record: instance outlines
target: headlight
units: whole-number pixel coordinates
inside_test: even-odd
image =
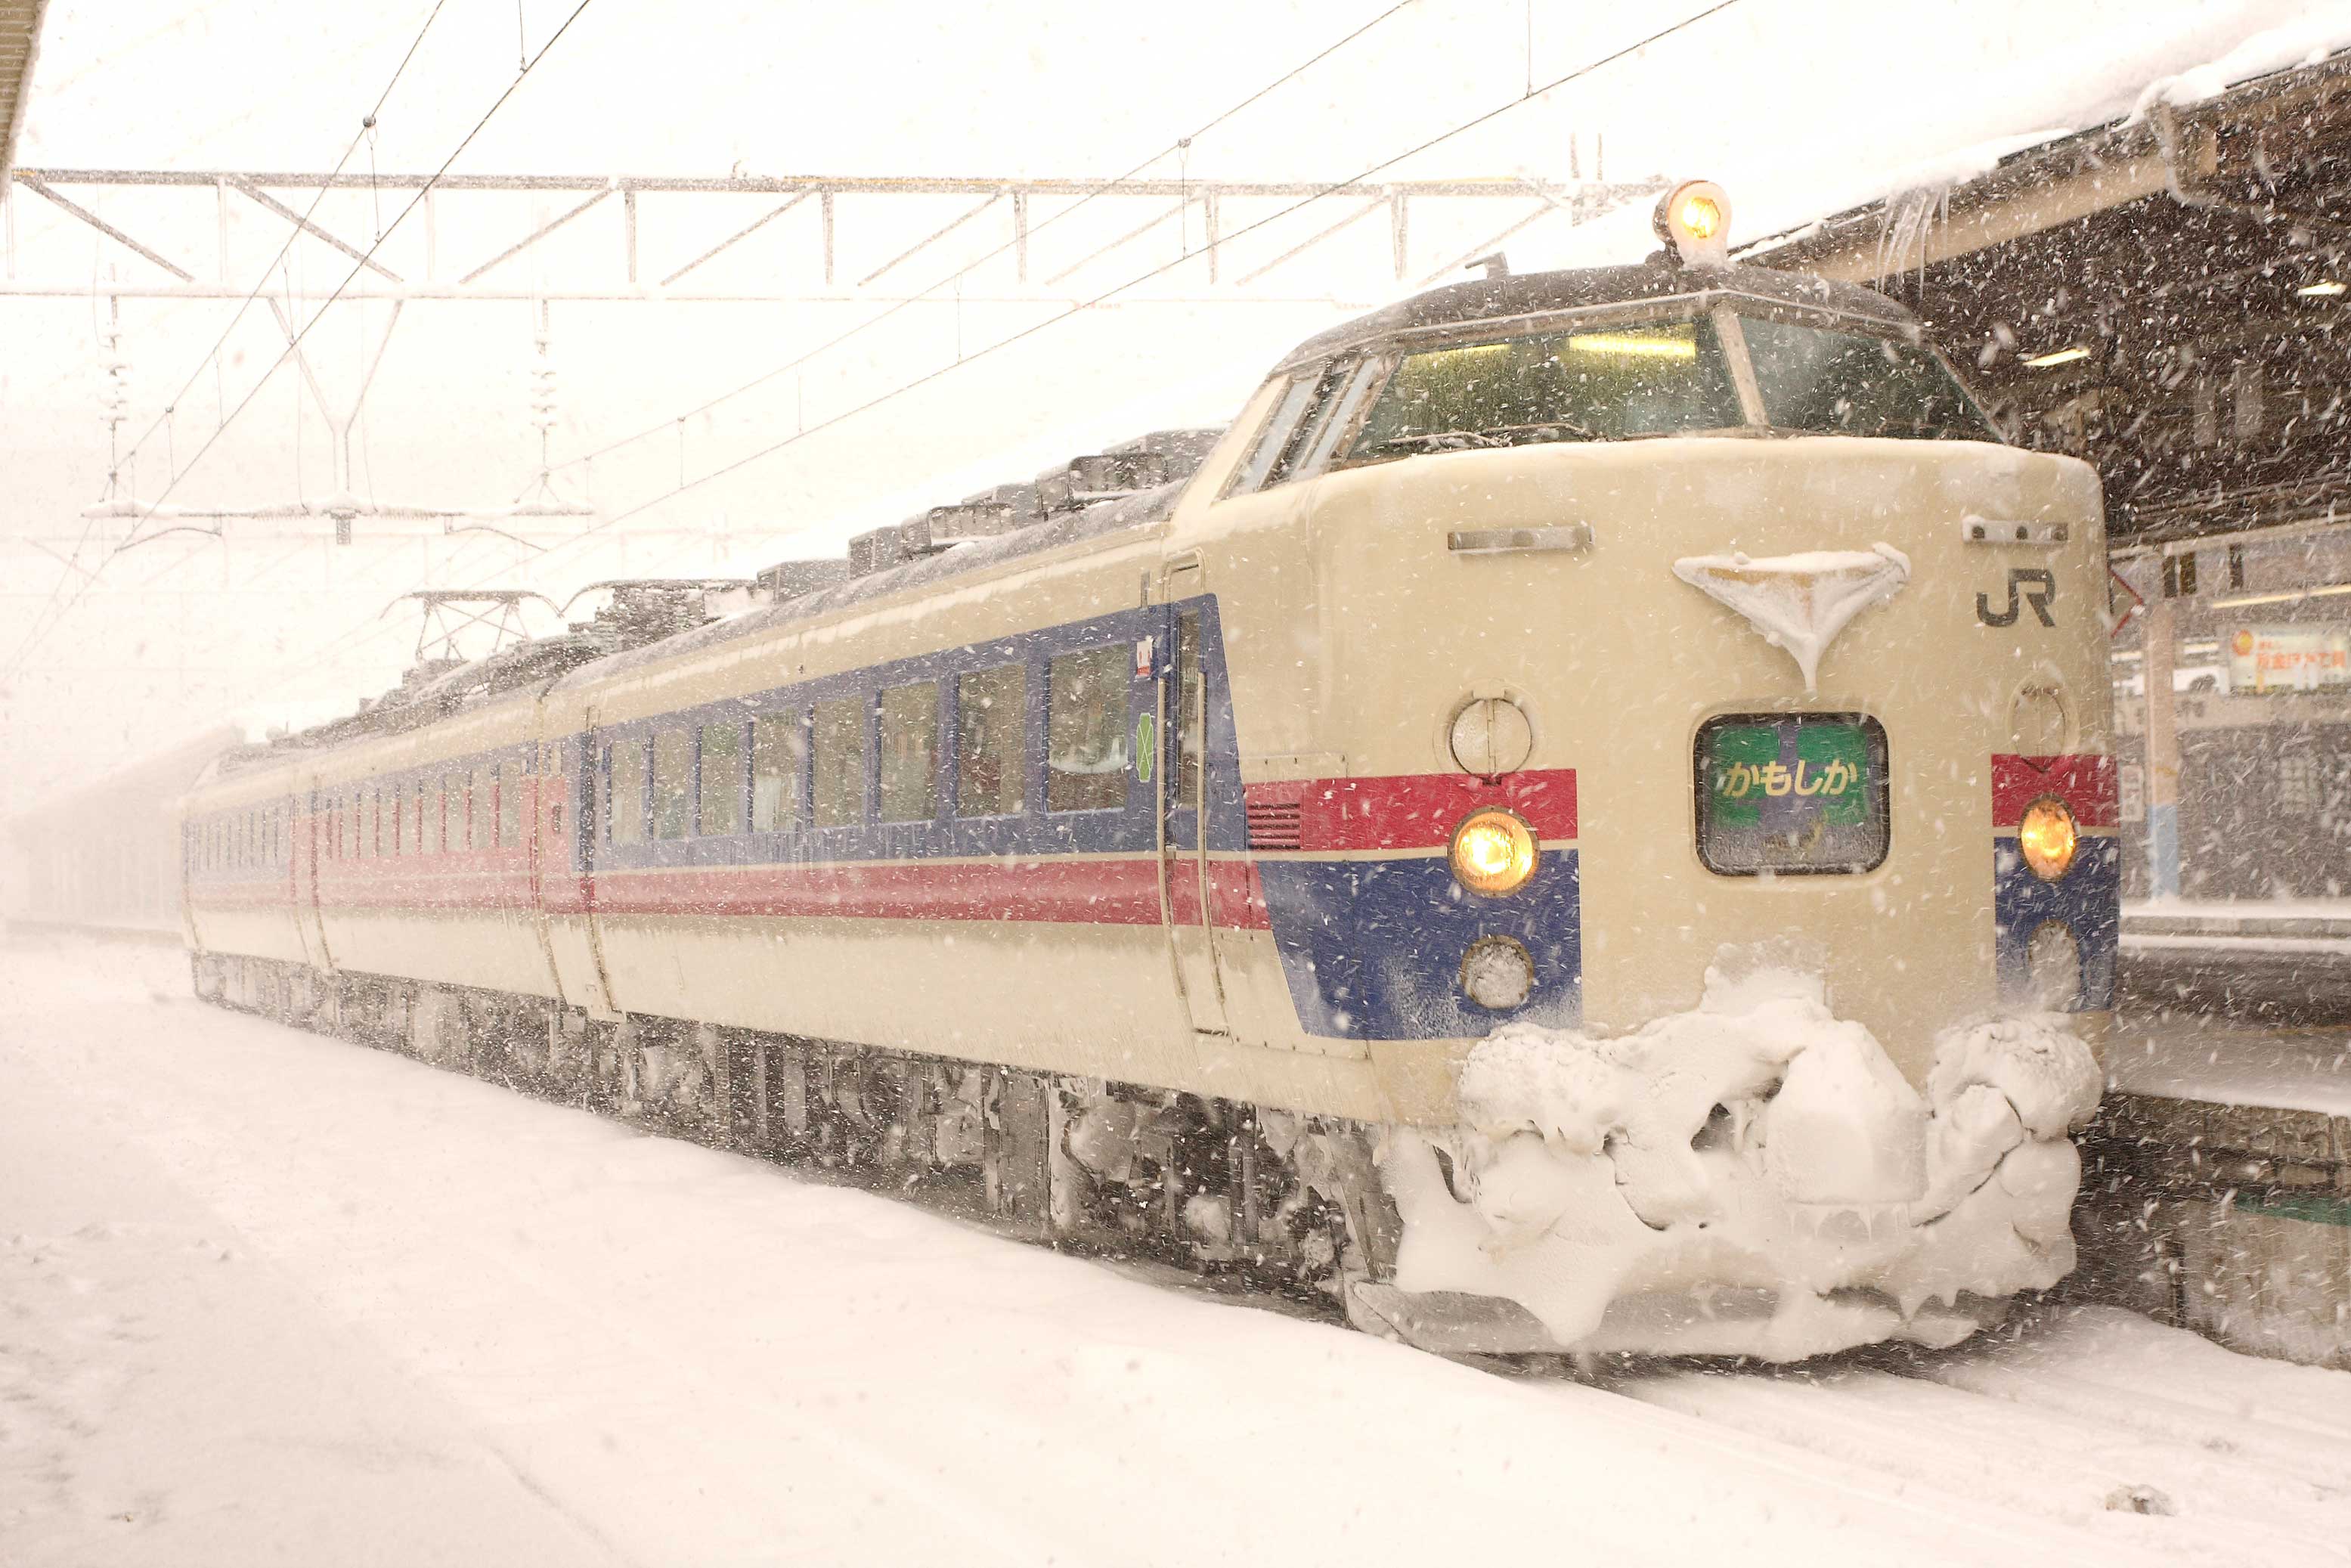
[[[2064,876],[2074,860],[2078,843],[2076,822],[2066,804],[2053,797],[2044,797],[2032,802],[2024,811],[2018,831],[2019,847],[2027,863],[2035,874],[2046,882],[2054,882]]]
[[[1532,875],[1538,858],[1537,841],[1531,827],[1514,813],[1496,807],[1475,811],[1459,824],[1452,838],[1449,853],[1452,871],[1464,888],[1484,896],[1501,896],[1516,891]]]
[[[1532,958],[1523,945],[1509,936],[1489,935],[1479,937],[1465,952],[1460,972],[1463,990],[1477,1006],[1490,1011],[1510,1010],[1523,1005],[1532,990],[1535,977]]]

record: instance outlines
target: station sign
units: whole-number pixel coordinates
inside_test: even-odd
[[[2256,626],[2236,628],[2226,639],[2231,689],[2238,693],[2271,693],[2304,691],[2351,685],[2351,629],[2317,626]]]

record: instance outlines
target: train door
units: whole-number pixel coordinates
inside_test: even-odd
[[[547,893],[549,862],[554,861],[558,881],[570,871],[571,842],[565,836],[567,820],[566,797],[570,779],[563,765],[560,743],[542,738],[530,779],[526,835],[529,915],[546,966],[550,996],[562,996],[562,978],[551,936]]]
[[[1162,653],[1152,661],[1157,685],[1156,800],[1160,896],[1176,985],[1195,1031],[1222,1035],[1230,1031],[1216,940],[1207,829],[1205,736],[1207,695],[1202,650],[1203,620],[1198,600],[1205,592],[1205,569],[1196,551],[1186,551],[1164,562],[1158,577],[1158,601],[1166,607],[1158,641]]]
[[[598,896],[601,855],[611,787],[606,743],[599,727],[597,711],[591,706],[584,716],[580,756],[581,783],[575,825],[580,909],[586,934],[590,1014],[604,1017],[618,1017],[602,944]]]
[[[331,972],[333,962],[327,944],[320,904],[320,872],[326,810],[325,796],[313,780],[306,789],[298,789],[294,800],[303,810],[292,833],[293,899],[297,923],[307,958],[314,968]]]

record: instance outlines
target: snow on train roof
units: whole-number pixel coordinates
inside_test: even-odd
[[[1424,292],[1309,338],[1280,362],[1282,368],[1322,359],[1342,350],[1422,329],[1601,307],[1729,294],[1746,295],[1783,304],[1828,309],[1907,328],[1916,319],[1897,303],[1868,289],[1794,272],[1754,267],[1696,268],[1653,259],[1643,264],[1512,275],[1456,284]]]
[[[963,544],[820,590],[596,659],[556,681],[549,689],[571,688],[796,622],[803,621],[1064,545],[1166,519],[1189,476],[1164,486],[1071,511],[989,539]]]

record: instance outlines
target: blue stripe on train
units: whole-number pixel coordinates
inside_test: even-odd
[[[1581,1019],[1580,874],[1576,850],[1546,852],[1529,886],[1506,899],[1485,899],[1461,890],[1443,856],[1387,860],[1260,860],[1257,864],[1289,988],[1306,1033],[1325,1038],[1384,1040],[1482,1037],[1501,1024],[1519,1020],[1570,1028]],[[1507,1011],[1489,1011],[1470,1002],[1460,988],[1461,957],[1474,939],[1489,933],[1516,937],[1533,957],[1537,980],[1526,1004]]]
[[[2027,998],[2031,990],[2028,955],[2032,936],[2052,918],[2064,923],[2076,943],[2080,963],[2079,985],[2074,1003],[2064,1010],[2105,1010],[2113,1008],[2119,932],[2121,845],[2117,837],[2084,838],[2070,873],[2054,883],[2043,881],[2025,864],[2011,836],[1995,841],[1994,896],[1996,967],[2002,1000],[2016,1003]]]

